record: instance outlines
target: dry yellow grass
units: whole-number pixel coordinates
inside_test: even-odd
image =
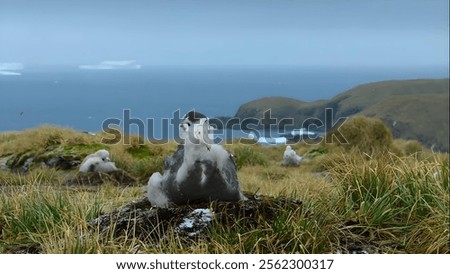
[[[274,196],[283,195],[302,199],[306,198],[325,196],[329,195],[332,191],[332,188],[324,175],[306,172],[304,172],[302,168],[290,168],[279,166],[263,167],[257,166],[259,167],[243,167],[238,173],[243,189],[248,192],[257,193]]]
[[[96,144],[100,143],[100,136],[93,136],[70,129],[63,128],[47,125],[45,125],[40,127],[22,131],[23,132],[16,132],[0,134],[0,156],[11,154],[20,154],[32,150],[40,149],[43,150],[49,146],[60,145],[90,144]]]
[[[64,184],[65,179],[76,171],[64,171],[35,167],[27,174],[17,174],[0,170],[0,225],[2,232],[0,239],[0,253],[29,252],[58,253],[232,253],[295,252],[307,253],[345,252],[350,244],[354,243],[377,246],[376,252],[401,253],[448,253],[449,168],[448,154],[439,154],[419,147],[411,141],[395,141],[393,145],[398,150],[369,155],[353,150],[346,150],[332,145],[324,147],[295,144],[294,149],[306,158],[300,167],[287,168],[281,166],[284,147],[266,147],[235,144],[225,146],[239,157],[259,156],[261,161],[247,161],[237,170],[242,189],[247,192],[275,196],[289,196],[303,201],[302,209],[284,212],[277,223],[262,223],[256,228],[216,228],[211,231],[210,240],[186,244],[175,234],[167,233],[165,244],[146,245],[130,234],[114,238],[112,232],[106,238],[88,226],[87,222],[101,213],[108,212],[145,195],[145,181],[151,173],[162,168],[162,160],[176,150],[177,143],[156,145],[148,142],[140,143],[138,137],[133,137],[131,144],[106,144],[112,158],[119,166],[135,176],[144,178],[142,186],[122,187],[108,183],[94,187],[69,187]],[[101,136],[92,136],[71,130],[46,126],[37,129],[14,133],[0,134],[0,156],[31,151],[42,151],[47,147],[62,146],[74,153],[92,153],[100,143]]]

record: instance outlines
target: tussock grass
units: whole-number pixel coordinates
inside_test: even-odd
[[[128,171],[132,175],[141,180],[145,181],[155,172],[162,172],[165,157],[175,152],[177,145],[174,141],[167,144],[154,144],[149,142],[137,143],[138,138],[135,137],[130,139],[133,141],[129,144],[125,144],[121,143],[110,146],[111,157],[113,161],[115,161],[117,167]]]
[[[366,156],[350,156],[342,155],[342,160],[330,168],[331,173],[338,192],[336,214],[352,221],[352,225],[342,228],[361,235],[366,234],[370,235],[372,242],[376,242],[413,253],[448,253],[449,216],[448,161],[440,162],[437,158],[433,161],[419,161],[413,157],[399,157],[391,153],[378,158],[366,160]]]
[[[236,161],[236,165],[238,169],[242,168],[244,166],[267,166],[267,160],[263,154],[256,152],[253,148],[249,147],[244,147],[240,148],[236,148],[235,151]]]
[[[35,151],[39,150],[44,151],[49,147],[61,145],[70,145],[68,146],[83,144],[83,145],[94,144],[100,144],[100,140],[99,136],[93,136],[70,129],[63,128],[47,125],[45,125],[40,127],[13,133],[0,134],[0,156],[12,154],[22,154],[31,151]]]
[[[410,156],[419,157],[425,151],[422,145],[418,141],[414,140],[405,140],[397,139],[399,140],[394,140],[394,146],[397,148],[398,152],[397,154],[404,156]]]
[[[0,157],[14,156],[12,160],[18,165],[22,164],[28,159],[33,157],[36,162],[53,158],[51,157],[60,156],[75,158],[81,160],[88,155],[93,153],[101,149],[106,149],[110,151],[110,158],[115,162],[117,167],[126,170],[133,176],[146,182],[152,173],[157,171],[162,172],[163,166],[164,158],[175,151],[177,145],[174,141],[167,144],[155,144],[145,140],[141,137],[135,136],[123,136],[124,139],[114,144],[108,144],[103,142],[103,138],[106,133],[101,133],[94,136],[70,129],[46,125],[38,128],[18,132],[4,133],[0,134]]]
[[[285,147],[267,147],[239,144],[226,145],[240,161],[238,173],[242,189],[247,192],[273,196],[277,198],[288,197],[301,200],[303,204],[298,209],[286,208],[270,222],[256,214],[254,220],[243,219],[228,225],[215,224],[209,228],[206,239],[188,242],[172,232],[166,230],[164,241],[148,245],[135,236],[133,229],[118,237],[113,230],[100,233],[99,228],[90,228],[87,221],[145,195],[145,186],[122,187],[107,183],[93,187],[82,186],[68,187],[63,182],[76,171],[65,171],[35,167],[25,175],[0,170],[0,253],[36,252],[49,253],[319,253],[354,252],[358,247],[371,252],[392,253],[449,253],[449,156],[426,150],[413,141],[395,140],[389,149],[367,151],[339,146],[310,146],[297,143],[293,148],[305,158],[300,167],[290,168],[281,166],[282,157]],[[117,166],[145,182],[154,171],[162,171],[163,159],[176,150],[177,143],[157,144],[142,141],[137,137],[132,137],[129,144],[102,144],[99,136],[92,136],[70,130],[47,126],[23,132],[0,134],[0,155],[34,152],[55,147],[76,154],[92,153],[100,147],[107,147]]]
[[[209,252],[212,253],[317,253],[326,253],[331,252],[331,242],[329,237],[333,235],[332,228],[329,224],[329,219],[330,215],[326,212],[325,207],[311,203],[304,203],[303,206],[296,208],[285,208],[281,210],[282,213],[275,218],[271,223],[264,219],[258,219],[258,214],[252,222],[256,223],[248,225],[249,220],[243,219],[229,226],[216,225],[211,229],[210,236]]]
[[[346,139],[347,143],[335,142],[335,144],[345,149],[346,151],[355,150],[365,153],[369,155],[373,155],[388,150],[392,150],[393,139],[392,134],[390,131],[380,119],[370,118],[362,116],[354,116],[344,123],[342,125],[339,130],[344,138]],[[333,134],[331,131],[329,134]]]
[[[45,253],[47,244],[51,240],[65,231],[70,230],[83,225],[86,221],[95,216],[100,212],[100,204],[95,199],[89,203],[80,203],[80,201],[84,201],[88,198],[78,193],[71,193],[70,196],[67,192],[56,190],[50,185],[41,185],[39,181],[35,181],[34,183],[10,188],[10,195],[2,195],[0,202],[1,202],[2,224],[3,238],[8,240],[2,242],[2,248],[7,252],[10,248],[14,249],[15,245],[25,245]]]
[[[126,203],[131,199],[142,196],[142,188],[120,188],[107,184],[101,187],[89,188],[73,188],[60,185],[54,181],[49,181],[44,170],[35,174],[21,175],[21,182],[12,181],[11,184],[3,180],[2,191],[0,198],[0,226],[2,233],[0,240],[0,253],[28,252],[57,253],[105,253],[118,251],[129,252],[129,245],[115,241],[110,243],[101,242],[99,234],[94,232],[88,226],[88,221],[96,217],[102,212],[111,210]]]

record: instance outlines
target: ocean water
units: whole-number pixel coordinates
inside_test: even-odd
[[[233,116],[240,105],[254,99],[269,96],[284,96],[306,101],[328,99],[360,84],[377,81],[396,79],[441,78],[448,78],[448,70],[443,68],[408,68],[386,69],[335,68],[187,68],[145,67],[139,70],[84,70],[64,68],[24,70],[20,76],[0,75],[0,131],[20,130],[46,124],[51,124],[93,132],[101,131],[103,122],[108,119],[124,122],[124,110],[128,110],[131,118],[138,118],[146,124],[145,134],[151,131],[154,137],[162,137],[162,120],[184,115],[188,111],[194,109],[210,117],[223,116]],[[132,133],[137,131],[137,126],[132,125],[129,129]],[[153,127],[149,129],[147,121],[153,119]]]

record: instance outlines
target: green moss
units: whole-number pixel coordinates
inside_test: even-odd
[[[63,147],[63,151],[70,152],[77,152],[90,153],[88,154],[93,153],[101,149],[106,149],[109,147],[103,144],[77,144],[70,146],[66,145]]]
[[[60,157],[67,161],[75,160],[79,160],[89,154],[93,153],[97,150],[107,148],[107,146],[100,144],[78,144],[72,146],[52,145],[48,146],[44,149],[40,148],[35,148],[22,153],[13,154],[6,164],[7,166],[12,168],[16,167],[20,167],[30,158],[34,158],[33,161],[32,168],[37,167],[42,163],[46,163],[53,158]]]
[[[306,154],[305,152],[305,156],[310,157],[308,158],[313,158],[318,156],[323,155],[328,153],[328,148],[326,147],[321,147],[310,150]]]
[[[239,169],[244,166],[255,166],[259,165],[262,166],[266,166],[268,165],[268,161],[265,156],[265,155],[261,153],[256,151],[254,148],[247,146],[243,147],[239,147],[235,149],[236,163],[237,168]]]
[[[127,150],[127,152],[131,154],[131,156],[135,159],[143,159],[153,155],[153,153],[149,146],[143,145],[142,145],[137,147],[135,146],[129,147]]]
[[[11,158],[9,158],[6,163],[7,166],[10,167],[13,165],[15,158],[13,157]]]
[[[35,157],[35,153],[33,152],[24,152],[26,153],[16,155],[9,160],[8,161],[7,163],[9,167],[19,167],[23,165],[26,161],[26,160],[30,158]]]

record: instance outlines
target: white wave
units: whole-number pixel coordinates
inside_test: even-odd
[[[257,137],[252,133],[251,132],[248,136],[249,140],[250,139],[256,140],[259,144],[266,145],[282,145],[287,143],[287,138],[285,137],[277,137],[273,138],[265,137]]]
[[[312,131],[308,131],[307,129],[303,128],[299,129],[295,129],[291,131],[291,135],[294,136],[313,135],[316,135],[316,133]]]

